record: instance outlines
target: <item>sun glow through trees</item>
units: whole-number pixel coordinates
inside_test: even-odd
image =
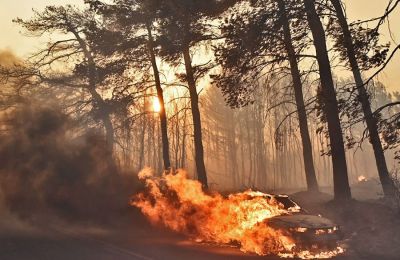
[[[154,97],[152,107],[153,105],[153,110],[155,113],[159,113],[161,110],[161,105],[159,100],[158,97]]]

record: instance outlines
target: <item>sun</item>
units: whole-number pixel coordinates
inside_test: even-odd
[[[159,99],[156,97],[154,97],[153,102],[153,111],[157,113],[159,113],[161,111],[161,107]]]

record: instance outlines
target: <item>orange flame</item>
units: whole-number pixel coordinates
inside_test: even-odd
[[[134,195],[131,205],[138,207],[151,223],[157,225],[163,225],[170,229],[188,236],[192,238],[197,242],[207,241],[222,244],[238,244],[242,252],[250,252],[262,255],[276,254],[285,257],[317,258],[308,251],[295,252],[296,242],[287,231],[275,229],[268,225],[268,219],[272,217],[297,212],[300,208],[292,208],[288,210],[272,197],[268,197],[267,194],[250,190],[225,197],[218,193],[210,194],[205,194],[199,181],[187,179],[186,171],[179,170],[174,174],[168,174],[161,177],[154,177],[151,169],[147,168],[139,172],[139,178],[145,182],[148,191]],[[321,254],[316,257],[329,258],[342,252],[329,251],[327,256]]]

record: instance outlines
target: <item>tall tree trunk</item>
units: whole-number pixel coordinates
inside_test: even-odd
[[[175,125],[174,126],[175,131],[173,133],[175,145],[174,144],[175,150],[175,168],[179,168],[184,167],[180,165],[180,162],[181,158],[179,153],[181,152],[180,145],[180,132],[181,134],[180,125],[179,115],[178,114],[175,118],[175,120],[173,121]],[[178,108],[176,103],[174,103],[175,114],[176,113],[178,113]],[[185,127],[184,125],[183,127]]]
[[[105,113],[102,117],[102,121],[104,125],[105,129],[106,137],[106,141],[108,149],[111,152],[113,152],[114,140],[114,130],[110,117],[108,113]]]
[[[247,115],[245,121],[246,129],[248,150],[249,162],[249,169],[247,179],[247,186],[250,187],[251,187],[251,180],[253,173],[253,158],[252,139],[252,135],[250,131],[250,123],[249,119],[251,110],[248,110]]]
[[[244,134],[244,130],[242,124],[239,128],[239,132],[240,138],[238,139],[242,141],[239,142],[240,147],[240,151],[241,157],[240,155],[241,165],[241,170],[239,173],[238,179],[238,183],[241,184],[236,188],[241,188],[243,185],[244,181],[243,177],[245,172],[245,162],[244,141],[245,139]],[[240,115],[239,113],[238,118],[240,121]]]
[[[299,123],[300,132],[302,143],[303,150],[304,166],[307,184],[308,191],[318,191],[318,186],[315,171],[313,159],[311,142],[309,133],[308,128],[308,123],[303,94],[302,87],[302,83],[297,61],[296,53],[294,47],[292,43],[292,39],[289,21],[287,16],[285,3],[284,0],[278,0],[279,9],[281,14],[281,19],[284,35],[284,42],[290,65],[290,67],[293,83],[294,90]]]
[[[86,60],[88,63],[88,75],[89,83],[88,90],[92,97],[95,104],[99,107],[100,111],[100,117],[102,121],[105,128],[106,140],[109,151],[113,152],[114,140],[114,129],[110,117],[110,113],[108,109],[107,105],[103,99],[100,95],[96,90],[97,84],[97,80],[96,65],[93,56],[88,47],[86,43],[82,38],[75,28],[69,26],[69,31],[74,34],[75,37],[79,44],[79,45],[83,52]]]
[[[160,109],[159,113],[162,142],[163,159],[164,165],[164,170],[168,171],[171,167],[169,151],[168,129],[167,124],[167,118],[165,108],[165,104],[163,94],[163,90],[161,86],[161,82],[159,72],[156,61],[154,50],[154,45],[153,38],[150,25],[147,23],[146,25],[148,33],[148,47],[154,76],[157,94],[158,99],[160,104]]]
[[[380,179],[383,189],[384,195],[388,197],[394,195],[394,188],[393,183],[390,177],[379,135],[376,118],[372,112],[369,100],[369,96],[363,82],[359,66],[357,61],[352,38],[344,12],[342,8],[341,0],[331,0],[336,12],[339,23],[343,33],[343,42],[346,49],[350,65],[355,81],[366,122],[369,133],[369,138],[373,148],[377,167]]]
[[[145,149],[145,150],[147,157],[147,161],[146,165],[152,165],[154,166],[152,158],[153,158],[151,152],[155,149],[153,141],[154,125],[154,121],[153,123],[152,118],[148,118],[148,124],[147,139],[147,143]]]
[[[307,16],[308,23],[312,33],[319,67],[320,76],[322,91],[322,98],[324,105],[324,111],[327,121],[332,159],[334,190],[334,198],[337,200],[346,200],[351,199],[351,193],[349,184],[343,137],[340,123],[339,114],[336,96],[336,92],[334,86],[326,42],[325,32],[315,8],[315,0],[303,0]]]
[[[202,135],[201,120],[199,106],[199,99],[196,87],[193,70],[191,62],[189,47],[187,46],[183,51],[184,60],[186,72],[187,81],[188,83],[191,103],[192,117],[193,117],[194,135],[195,160],[198,179],[202,184],[203,188],[207,189],[208,187],[206,171],[204,161],[204,150],[202,142]]]
[[[235,190],[238,186],[239,181],[238,172],[237,152],[236,137],[236,127],[235,116],[234,111],[228,111],[228,115],[227,115],[229,122],[230,126],[226,129],[228,142],[228,150],[230,169],[233,179],[233,186]]]
[[[144,166],[145,156],[145,137],[147,120],[144,118],[143,117],[141,121],[142,125],[140,136],[139,158],[139,169],[137,170],[141,170]],[[146,116],[148,115],[143,115]]]
[[[257,176],[254,181],[258,183],[258,184],[261,189],[265,189],[266,185],[267,185],[266,176],[267,173],[266,168],[265,146],[264,137],[264,129],[262,111],[262,106],[255,106],[256,110],[254,114],[255,114],[254,126],[256,130],[256,136],[257,166]]]
[[[269,134],[271,140],[271,151],[270,151],[272,154],[272,164],[273,170],[272,168],[273,174],[273,190],[275,190],[277,185],[277,175],[276,177],[277,169],[277,165],[276,160],[277,162],[276,155],[276,150],[275,143],[273,140],[273,129],[277,129],[273,127],[272,126],[273,123],[270,120],[269,131],[270,129]],[[276,115],[276,112],[273,114]],[[274,115],[275,120],[276,120],[276,118]]]
[[[186,110],[184,110],[183,115],[183,119],[182,136],[182,143],[181,148],[182,146],[181,153],[181,167],[184,168],[186,167],[186,147],[187,129],[187,117]]]
[[[99,107],[100,120],[102,121],[105,131],[107,147],[108,147],[109,151],[113,152],[114,138],[114,130],[108,110],[106,104],[100,95],[90,83],[89,90],[89,92],[91,95],[95,104]]]

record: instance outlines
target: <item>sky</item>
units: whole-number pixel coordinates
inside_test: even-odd
[[[12,19],[17,17],[24,18],[29,18],[32,14],[32,8],[41,10],[48,5],[61,5],[65,4],[82,5],[84,0],[16,0],[12,1],[8,0],[0,0],[0,50],[10,50],[18,56],[25,57],[36,50],[46,42],[46,38],[41,39],[33,38],[29,38],[21,34],[21,27],[12,23]],[[379,16],[384,12],[388,0],[344,0],[349,21],[362,20]],[[379,80],[387,86],[391,91],[400,90],[400,52],[394,58],[390,65],[386,68],[384,72],[379,75]],[[390,21],[391,29],[397,42],[400,43],[400,5],[397,11],[393,13]],[[391,41],[388,31],[387,26],[382,30],[386,41]],[[392,42],[392,46],[397,45]]]
[[[364,20],[369,18],[381,16],[383,14],[387,4],[389,0],[345,0],[346,10],[348,17],[349,21],[360,20]],[[384,72],[379,75],[378,79],[388,87],[392,91],[400,91],[400,52],[398,52],[392,61],[384,71]],[[390,30],[394,37],[395,42],[392,41],[390,35],[389,30],[387,24],[383,29],[382,34],[386,41],[391,42],[391,46],[393,47],[400,44],[400,6],[398,6],[396,11],[392,13],[389,21],[390,23]]]
[[[41,10],[48,5],[62,5],[67,4],[78,5],[82,5],[84,0],[10,0],[0,0],[0,49],[9,49],[19,56],[25,56],[39,48],[45,42],[45,39],[40,40],[36,38],[29,38],[20,33],[22,32],[20,27],[12,22],[12,19],[17,17],[22,18],[28,18],[32,16],[32,9]]]

